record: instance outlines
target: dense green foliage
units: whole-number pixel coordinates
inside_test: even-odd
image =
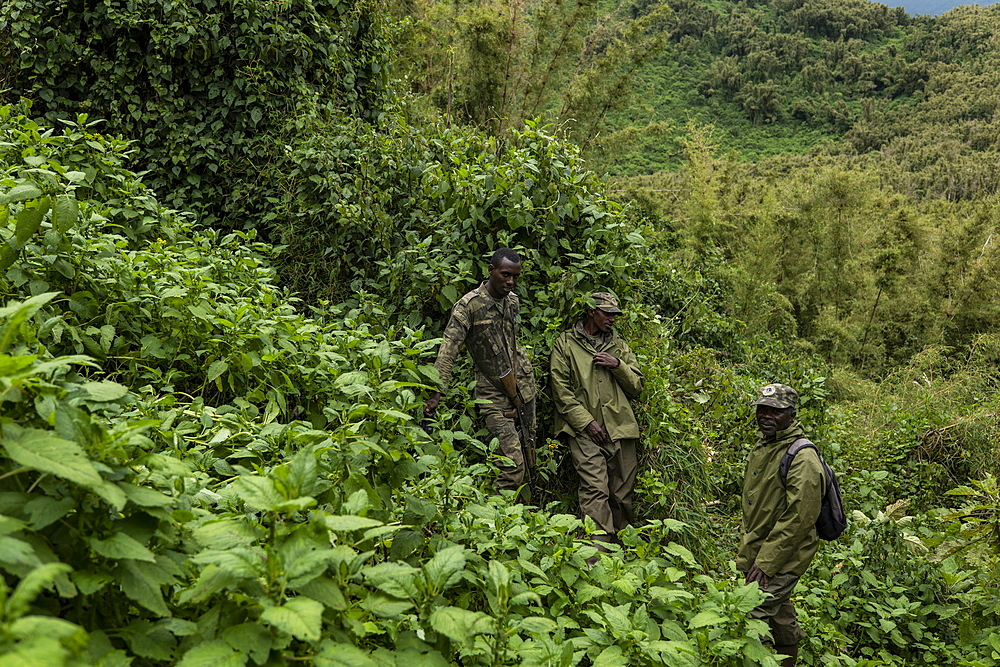
[[[741,465],[754,434],[746,405],[760,384],[782,380],[800,389],[805,426],[840,473],[854,520],[842,540],[822,547],[796,598],[807,634],[803,665],[1000,665],[998,521],[996,269],[989,10],[960,10],[938,20],[917,20],[869,3],[636,4],[617,11],[598,3],[511,3],[395,4],[413,20],[386,33],[382,8],[370,3],[221,0],[81,4],[12,0],[0,26],[0,78],[33,101],[0,105],[0,660],[5,665],[400,665],[776,666],[764,625],[745,616],[762,595],[732,570]],[[524,337],[543,389],[549,344],[595,286],[618,290],[630,313],[617,324],[638,354],[648,381],[637,410],[644,432],[637,524],[591,569],[593,523],[576,517],[567,452],[551,440],[541,450],[535,509],[492,494],[490,456],[461,367],[436,421],[418,421],[444,313],[479,278],[489,252],[503,243],[525,254]],[[663,99],[629,83],[637,73],[660,84],[676,114],[579,149],[559,137],[565,130],[589,141],[601,123],[633,122],[611,109],[637,91],[651,109]],[[641,168],[675,163],[678,171],[604,184],[585,169],[583,154],[634,172],[628,138],[656,144]],[[748,162],[725,154],[703,125],[678,123],[686,114],[718,123],[723,150],[741,136],[771,155],[846,136],[813,155]],[[398,46],[396,69],[424,99],[395,99],[387,85],[390,36]],[[581,121],[575,130],[529,119],[561,109]],[[658,69],[638,69],[664,44]],[[517,94],[496,98],[501,83]]]
[[[377,6],[363,1],[318,0],[239,1],[219,0],[65,3],[54,0],[6,0],[0,23],[0,86],[36,101],[35,111],[53,122],[86,113],[106,120],[102,130],[141,141],[144,149],[136,156],[138,170],[149,171],[148,182],[169,206],[196,210],[235,228],[252,227],[266,205],[270,180],[285,167],[282,144],[301,130],[301,118],[344,111],[362,118],[378,117],[387,100],[387,55]]]
[[[535,288],[523,298],[524,318],[534,325],[559,319],[572,311],[581,291],[624,284],[625,269],[643,247],[643,237],[636,225],[619,215],[620,208],[600,194],[598,181],[583,167],[576,148],[557,141],[542,128],[530,126],[503,141],[437,125],[413,127],[401,117],[372,129],[360,123],[324,126],[289,154],[296,167],[279,181],[284,194],[264,220],[284,247],[285,279],[301,293],[339,301],[359,292],[380,293],[379,301],[414,327],[430,316],[439,321],[461,295],[459,286],[485,279],[485,262],[495,248],[506,245],[523,251]]]
[[[762,626],[742,616],[759,598],[756,589],[716,582],[672,536],[688,529],[677,521],[654,521],[625,536],[633,556],[588,569],[584,560],[595,552],[579,518],[525,510],[479,491],[485,466],[467,467],[453,445],[471,440],[468,417],[455,415],[457,430],[442,430],[431,440],[411,419],[432,347],[417,331],[391,326],[373,305],[306,320],[272,282],[261,247],[236,233],[224,238],[160,207],[120,164],[126,150],[79,126],[61,135],[47,132],[6,106],[4,140],[30,163],[7,162],[4,202],[17,235],[15,259],[4,283],[7,294],[39,293],[5,307],[1,352],[4,451],[2,567],[16,585],[5,603],[3,659],[11,664],[126,664],[134,658],[150,664],[282,664],[301,657],[323,664],[441,664],[449,658],[481,664],[571,664],[584,655],[633,664],[710,664],[743,653],[774,665],[758,639]],[[101,370],[91,380],[81,373],[88,366]],[[62,164],[75,155],[79,172]]]

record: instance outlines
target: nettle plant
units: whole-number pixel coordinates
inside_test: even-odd
[[[315,319],[297,314],[294,302],[273,284],[265,247],[248,236],[215,234],[164,208],[116,160],[125,150],[80,124],[60,135],[11,114],[2,193],[4,251],[13,257],[2,282],[6,304],[0,316],[0,600],[0,654],[5,664],[277,665],[305,661],[321,665],[576,664],[586,658],[605,665],[775,665],[759,638],[765,628],[744,616],[761,595],[756,589],[713,580],[673,538],[685,530],[682,524],[656,522],[628,534],[625,548],[588,569],[592,526],[568,515],[534,512],[482,491],[490,483],[485,465],[469,465],[468,449],[484,450],[467,415],[470,398],[446,411],[430,436],[416,422],[421,393],[433,378],[428,356],[435,343],[418,330],[395,324],[369,300],[318,309]],[[75,201],[75,223],[65,226],[50,201],[58,195]],[[16,155],[39,156],[34,165],[17,163]],[[63,168],[74,154],[80,170]]]
[[[55,296],[47,294],[7,306],[2,337],[4,469],[0,489],[4,530],[0,564],[14,584],[5,624],[8,657],[33,665],[123,661],[130,657],[182,664],[280,664],[303,658],[322,664],[441,664],[456,658],[467,664],[574,664],[585,654],[604,664],[739,664],[748,655],[767,665],[772,658],[758,640],[764,626],[744,616],[761,599],[757,588],[718,583],[702,573],[690,552],[669,539],[684,524],[655,522],[626,536],[627,553],[605,558],[591,571],[584,560],[597,551],[579,538],[591,530],[574,517],[536,512],[482,494],[475,476],[484,470],[465,467],[447,440],[412,439],[406,452],[381,439],[365,439],[361,419],[322,431],[302,422],[266,424],[234,406],[208,407],[198,400],[184,405],[173,394],[140,401],[120,384],[82,379],[72,368],[89,361],[79,356],[43,360],[23,350],[36,316]],[[354,376],[354,385],[375,391],[369,377]]]

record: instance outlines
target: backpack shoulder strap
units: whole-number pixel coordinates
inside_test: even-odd
[[[779,464],[779,477],[783,486],[786,485],[787,473],[796,454],[803,449],[811,447],[817,450],[818,455],[818,449],[815,444],[806,438],[798,438],[790,445],[784,454]]]

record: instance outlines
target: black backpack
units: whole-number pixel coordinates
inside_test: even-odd
[[[781,459],[779,466],[779,476],[783,486],[785,485],[788,471],[794,457],[802,449],[810,447],[816,450],[826,478],[826,487],[822,502],[820,513],[816,523],[818,537],[825,540],[833,540],[839,537],[847,527],[847,521],[843,506],[843,500],[837,479],[834,472],[824,459],[815,444],[805,438],[799,438],[792,443]]]

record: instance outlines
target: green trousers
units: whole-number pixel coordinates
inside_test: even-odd
[[[779,574],[769,579],[768,589],[764,592],[769,595],[761,604],[750,612],[750,617],[766,621],[771,629],[774,645],[785,647],[796,646],[805,636],[797,621],[797,616],[795,607],[791,600],[791,596],[800,577],[793,574]]]
[[[637,473],[636,439],[625,439],[614,441],[605,449],[585,436],[569,437],[569,445],[575,469],[579,477],[578,499],[582,514],[591,517],[599,528],[613,536],[633,521],[632,495]]]
[[[516,429],[516,420],[504,414],[510,414],[511,408],[504,398],[503,401],[479,406],[480,414],[484,420],[491,436],[498,441],[498,454],[512,461],[514,466],[500,466],[496,484],[497,490],[517,490],[525,481],[525,462],[521,442]],[[535,408],[537,400],[533,399],[524,404],[527,417],[527,427],[530,440],[534,441],[536,430]],[[526,495],[530,499],[530,490]]]

